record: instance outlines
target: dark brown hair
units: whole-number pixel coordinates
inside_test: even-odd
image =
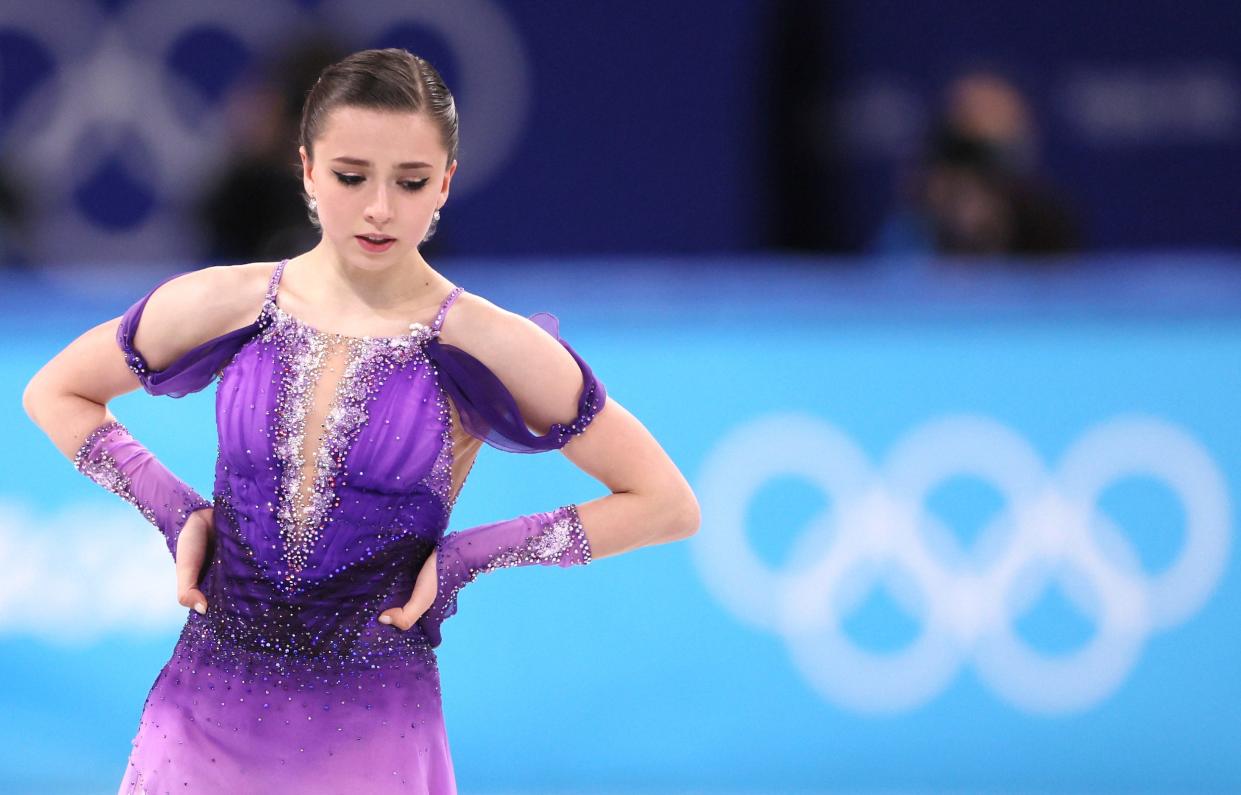
[[[454,99],[438,71],[426,60],[401,48],[365,49],[352,54],[324,69],[308,93],[303,107],[300,128],[300,142],[313,162],[313,142],[322,135],[328,114],[336,108],[345,106],[388,111],[425,113],[438,128],[447,154],[446,167],[456,158],[459,144],[458,117]],[[310,209],[311,221],[318,227],[317,213]]]

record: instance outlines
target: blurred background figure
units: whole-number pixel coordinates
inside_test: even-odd
[[[208,188],[198,208],[204,243],[202,258],[215,263],[262,261],[277,261],[293,252],[306,251],[317,243],[320,235],[310,222],[302,195],[301,165],[298,156],[300,116],[304,99],[319,71],[345,55],[345,49],[324,36],[297,42],[278,59],[258,61],[233,95],[225,113],[234,139],[234,155],[225,159],[218,179]]]
[[[1080,224],[1063,195],[1039,171],[1035,128],[1027,101],[1013,84],[995,73],[979,72],[964,75],[947,86],[945,107],[927,139],[921,161],[900,177],[896,207],[880,228],[874,247],[878,254],[1021,255],[1065,254],[1081,248]]]
[[[1060,2],[1046,10],[1047,25],[1015,25],[1024,9],[1008,1],[987,14],[963,0],[931,4],[775,0],[755,28],[762,65],[753,76],[760,128],[755,141],[760,193],[750,207],[765,250],[840,254],[819,266],[874,270],[892,258],[856,255],[945,254],[1011,254],[1062,262],[1073,252],[1233,249],[1241,243],[1234,178],[1241,151],[1241,89],[1235,4],[1201,3],[1183,13],[1156,2],[1139,2],[1123,13],[1113,6]],[[1108,30],[1115,47],[1100,48],[1097,30]]]

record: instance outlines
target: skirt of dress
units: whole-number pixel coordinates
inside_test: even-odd
[[[413,634],[398,652],[345,668],[320,666],[309,660],[275,652],[222,650],[204,618],[192,612],[169,662],[161,669],[147,697],[119,793],[123,795],[305,793],[454,795],[457,787],[443,720],[439,674],[434,649]]]

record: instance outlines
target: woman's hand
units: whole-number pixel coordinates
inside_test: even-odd
[[[436,598],[438,587],[436,565],[437,551],[434,547],[418,574],[410,600],[403,607],[391,608],[381,613],[378,620],[382,623],[395,625],[404,631],[410,629],[426,612]]]
[[[207,599],[198,587],[202,569],[214,540],[215,528],[212,508],[205,508],[192,512],[177,537],[176,570],[178,601],[181,605],[192,608],[201,614],[205,614],[207,607]]]

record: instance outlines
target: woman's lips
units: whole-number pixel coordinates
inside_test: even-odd
[[[366,251],[374,253],[379,253],[388,250],[395,242],[395,238],[386,237],[379,242],[373,241],[367,237],[362,235],[358,235],[354,237],[359,241],[360,246]]]

